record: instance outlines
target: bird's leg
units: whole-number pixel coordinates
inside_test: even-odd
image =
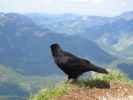
[[[68,76],[68,78],[67,82],[70,83],[75,83],[77,80],[77,78],[74,78],[70,76]]]
[[[67,80],[68,84],[69,82],[71,79],[71,78],[72,77],[68,76]]]

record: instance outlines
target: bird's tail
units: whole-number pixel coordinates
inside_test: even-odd
[[[101,73],[108,74],[109,72],[105,69],[97,66],[93,64],[91,64],[90,68],[91,66],[91,71],[93,71]]]

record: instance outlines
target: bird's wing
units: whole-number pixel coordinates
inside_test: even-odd
[[[88,67],[88,65],[90,62],[84,59],[78,57],[72,54],[67,52],[66,54],[65,52],[65,56],[67,60],[68,61],[64,64],[68,67],[70,67],[74,69],[87,69]]]
[[[63,54],[64,52],[64,56],[69,56],[71,59],[71,57],[77,59],[75,58],[80,58],[71,53],[64,51]]]

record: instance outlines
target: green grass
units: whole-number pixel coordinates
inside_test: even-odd
[[[111,69],[108,75],[102,74],[98,74],[92,75],[94,76],[90,78],[92,79],[81,80],[77,81],[77,83],[76,84],[81,87],[88,87],[93,88],[94,87],[105,88],[109,88],[109,86],[110,82],[117,81],[124,82],[128,82],[126,83],[132,84],[132,80],[130,80],[128,79],[126,74],[123,73],[117,69]]]
[[[53,100],[54,97],[60,96],[64,95],[68,93],[68,85],[67,84],[63,84],[59,86],[52,89],[45,89],[41,90],[38,94],[30,98],[30,100]]]
[[[126,75],[118,70],[116,69],[112,69],[108,75],[100,74],[96,74],[90,79],[79,80],[75,83],[73,84],[79,87],[83,87],[87,88],[85,87],[94,88],[92,87],[101,88],[110,88],[110,82],[115,82],[117,81],[122,82],[126,82],[130,84],[133,84],[133,81],[128,79]],[[67,94],[69,92],[69,88],[70,88],[68,83],[64,82],[66,83],[64,83],[61,85],[59,85],[59,86],[49,90],[50,89],[44,89],[40,91],[37,95],[31,97],[30,100],[54,100],[54,97],[61,96]]]

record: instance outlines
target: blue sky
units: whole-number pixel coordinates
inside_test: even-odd
[[[130,11],[132,10],[133,12],[133,0],[0,0],[0,12],[11,12],[28,13],[32,13],[36,12],[57,14],[68,13],[82,14],[89,15],[109,16],[114,16],[119,14],[123,12]]]

